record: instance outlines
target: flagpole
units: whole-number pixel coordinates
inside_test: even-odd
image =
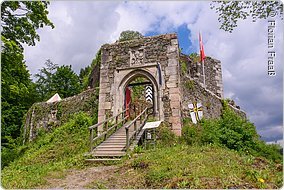
[[[204,63],[204,58],[202,61],[203,75],[203,80],[204,88],[206,88],[205,83],[205,76]]]
[[[204,51],[202,39],[200,31],[199,32],[199,40],[200,52],[200,56],[202,65],[203,79],[204,88],[206,88],[205,79],[205,73],[204,64],[204,60],[205,56]]]

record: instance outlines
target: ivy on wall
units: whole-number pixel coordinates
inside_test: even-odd
[[[80,111],[84,112],[91,116],[97,115],[98,107],[98,88],[92,89],[82,92],[82,93],[72,97],[64,99],[62,101],[50,103],[43,102],[34,104],[27,113],[26,118],[24,129],[23,128],[24,134],[24,142],[35,139],[38,134],[40,130],[44,129],[46,131],[51,131],[56,127],[61,125],[68,121],[71,115]],[[93,117],[91,118],[97,119],[97,117]]]

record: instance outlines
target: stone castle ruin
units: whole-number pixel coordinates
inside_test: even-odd
[[[198,102],[202,103],[203,117],[208,118],[216,118],[221,115],[223,92],[221,62],[209,57],[205,59],[206,86],[203,85],[203,78],[202,67],[200,63],[196,63],[187,56],[180,53],[178,41],[176,34],[165,34],[122,42],[118,42],[111,44],[106,44],[101,47],[101,66],[92,72],[91,84],[99,83],[98,98],[98,123],[121,112],[127,107],[128,99],[127,90],[133,83],[137,78],[144,78],[146,82],[139,83],[142,85],[151,86],[151,91],[149,97],[151,96],[152,112],[154,118],[167,122],[174,133],[180,136],[184,118],[190,118],[189,108],[188,105],[192,103]],[[26,120],[25,131],[30,131],[28,137],[33,139],[31,125],[34,129],[47,126],[52,113],[43,114],[35,123],[30,117],[36,117],[37,113],[30,110],[28,115],[29,121]],[[94,96],[94,93],[83,93],[84,97],[79,104],[85,104],[85,101],[95,100],[85,95]],[[55,103],[47,104],[43,102],[44,106],[53,107],[50,112],[57,113]],[[245,113],[238,109],[235,105],[231,105],[232,110],[245,117]],[[82,95],[80,94],[68,99],[80,99]],[[52,122],[58,122],[54,113]],[[87,92],[94,92],[96,88],[92,88]],[[77,105],[77,107],[85,107],[83,106]],[[38,103],[36,107],[40,107]]]
[[[182,122],[182,118],[189,117],[188,112],[188,104],[192,102],[200,101],[204,104],[213,106],[204,109],[205,117],[216,117],[220,116],[220,112],[213,110],[221,108],[220,100],[223,96],[222,74],[220,61],[210,58],[205,61],[206,83],[206,90],[201,83],[203,80],[202,68],[200,63],[193,63],[188,56],[182,55],[179,50],[178,40],[176,34],[168,34],[151,37],[147,37],[140,39],[106,45],[102,46],[102,59],[100,71],[100,84],[99,97],[98,122],[105,120],[107,116],[111,116],[117,114],[125,109],[125,90],[129,83],[138,77],[144,77],[150,82],[153,87],[153,114],[158,120],[162,120],[168,122],[173,130],[177,135],[181,135]],[[196,83],[196,93],[188,93],[188,89],[183,88],[188,80]],[[182,61],[186,66],[186,73],[182,74],[181,65]]]

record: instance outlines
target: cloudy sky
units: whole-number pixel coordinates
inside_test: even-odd
[[[25,57],[28,68],[33,76],[44,64],[45,60],[49,59],[60,65],[70,65],[78,73],[80,69],[90,64],[100,46],[105,43],[111,43],[118,39],[120,32],[126,30],[136,30],[146,36],[174,32],[178,33],[180,46],[186,54],[198,51],[198,31],[202,32],[204,44],[205,54],[221,61],[222,67],[225,98],[231,98],[246,111],[250,120],[256,125],[258,132],[264,140],[268,141],[282,139],[283,107],[283,48],[283,21],[276,20],[275,39],[276,58],[275,63],[276,77],[270,77],[267,73],[267,60],[268,20],[263,20],[252,23],[251,20],[240,21],[237,28],[231,33],[220,30],[217,15],[210,7],[210,2],[204,1],[177,1],[173,2],[167,1],[148,2],[90,1],[52,1],[49,7],[49,17],[55,26],[55,30],[47,27],[38,30],[41,39],[35,47],[25,47]]]

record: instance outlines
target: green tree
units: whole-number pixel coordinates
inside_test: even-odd
[[[76,74],[72,69],[71,64],[70,66],[66,66],[64,65],[59,67],[58,66],[57,70],[52,77],[52,84],[51,82],[52,89],[53,91],[58,93],[61,97],[67,97],[80,93],[81,89],[79,78]]]
[[[41,101],[51,96],[53,92],[52,85],[52,77],[55,72],[58,68],[58,65],[53,63],[49,58],[45,63],[45,68],[44,66],[41,70],[40,68],[40,73],[36,74],[35,75],[36,78],[38,78],[36,82],[36,87],[37,91],[40,96],[40,99]]]
[[[121,32],[120,36],[118,41],[120,42],[125,41],[136,39],[142,38],[143,36],[142,34],[137,31],[134,31],[129,30]]]
[[[9,136],[15,139],[21,135],[20,130],[24,115],[28,108],[36,101],[35,97],[37,97],[34,85],[30,79],[30,74],[26,67],[24,60],[22,44],[35,45],[35,41],[40,39],[35,29],[45,26],[49,26],[54,27],[50,20],[47,18],[48,12],[47,10],[48,2],[38,1],[27,2],[13,1],[5,1],[1,3],[1,47],[1,110],[2,114],[1,121],[1,133],[3,146],[8,142]]]
[[[51,26],[53,29],[54,27],[53,23],[47,17],[48,13],[47,8],[49,2],[45,1],[4,1],[1,5],[1,24],[2,30],[1,34],[5,39],[10,40],[15,42],[17,46],[23,49],[21,43],[29,45],[35,45],[35,41],[40,39],[39,35],[37,34],[36,29],[41,28],[45,26]]]
[[[89,85],[89,76],[91,73],[91,67],[90,65],[88,66],[80,69],[79,78],[81,85],[83,90],[87,89],[87,88]]]
[[[48,59],[45,63],[45,67],[41,68],[39,73],[35,75],[38,78],[36,82],[36,86],[38,94],[40,94],[41,98],[41,100],[45,100],[44,101],[48,99],[56,93],[57,93],[63,98],[64,98],[80,93],[81,89],[82,89],[79,78],[76,74],[72,69],[71,65],[69,66],[64,65],[59,67],[58,65],[53,63],[52,61]]]
[[[283,19],[283,6],[282,2],[278,1],[214,1],[211,5],[211,9],[215,9],[216,13],[219,15],[218,20],[221,24],[220,29],[222,29],[226,31],[232,32],[235,27],[237,27],[237,24],[238,20],[242,19],[246,19],[250,17],[254,22],[258,19],[265,19],[269,17],[269,16],[276,17]]]

